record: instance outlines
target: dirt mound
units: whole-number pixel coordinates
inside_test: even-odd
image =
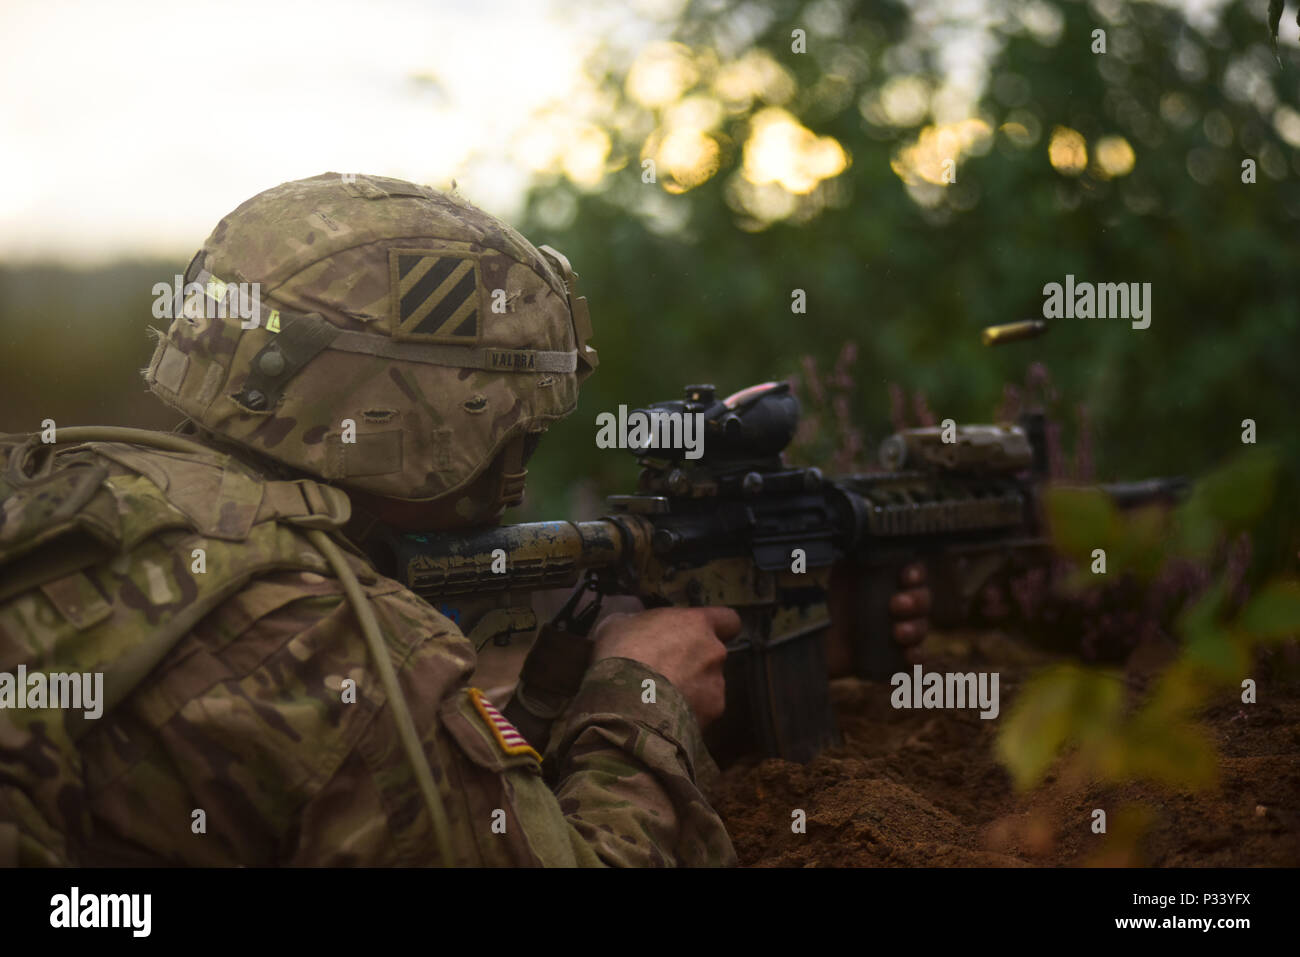
[[[888,684],[845,679],[832,684],[844,744],[803,766],[773,759],[728,768],[713,799],[731,834],[742,864],[752,866],[1071,866],[1087,864],[1177,866],[1295,866],[1300,863],[1300,685],[1293,681],[1260,681],[1262,703],[1244,706],[1231,699],[1217,702],[1201,715],[1223,755],[1217,785],[1198,792],[1165,790],[1145,785],[1106,787],[1048,776],[1041,788],[1019,795],[992,750],[1000,721],[980,719],[977,711],[894,710]],[[924,650],[927,670],[996,670],[1001,676],[1001,709],[1005,717],[1021,682],[1046,656],[992,633],[931,636]],[[1148,649],[1130,662],[1130,680],[1140,683],[1155,665]],[[1107,810],[1109,837],[1092,834],[1092,809]],[[806,815],[806,833],[794,831],[798,810]],[[1137,831],[1144,835],[1136,842],[1122,838]]]

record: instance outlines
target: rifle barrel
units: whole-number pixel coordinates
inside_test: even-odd
[[[616,564],[624,555],[624,537],[612,521],[605,519],[586,522],[553,521],[502,526],[456,535],[405,535],[394,542],[397,564],[408,587],[420,594],[451,597],[484,592],[515,590],[525,591],[574,586],[584,571]]]

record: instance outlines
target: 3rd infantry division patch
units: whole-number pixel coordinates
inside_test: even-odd
[[[442,251],[392,250],[390,254],[394,325],[394,339],[439,342],[454,344],[477,344],[479,337],[479,263],[475,256]]]

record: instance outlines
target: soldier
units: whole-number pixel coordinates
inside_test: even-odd
[[[724,608],[662,609],[608,619],[595,636],[593,661],[580,691],[553,728],[544,761],[479,690],[469,687],[475,650],[456,624],[381,572],[383,529],[444,530],[494,523],[522,496],[526,464],[543,430],[575,409],[578,386],[597,364],[586,310],[566,259],[454,196],[393,179],[326,174],[261,192],[221,221],[184,274],[186,289],[144,375],[152,392],[189,418],[176,433],[66,427],[53,436],[7,436],[0,449],[0,675],[103,674],[101,716],[31,695],[22,711],[0,697],[0,863],[65,865],[730,864],[736,860],[729,838],[701,789],[712,768],[700,729],[723,711],[722,642],[740,629],[736,613]],[[918,577],[896,599],[899,639],[920,637],[927,596]],[[197,305],[238,302],[239,284],[257,284],[250,321]],[[659,683],[656,704],[642,703],[640,685],[647,675]]]

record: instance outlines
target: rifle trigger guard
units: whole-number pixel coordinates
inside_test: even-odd
[[[515,692],[505,711],[506,716],[526,738],[543,750],[549,737],[551,724],[577,693],[590,663],[592,646],[587,636],[599,614],[602,599],[593,573],[589,572],[586,579],[573,593],[551,622],[541,629],[523,665]],[[590,590],[595,592],[595,598],[580,610],[575,611],[584,593]]]
[[[585,580],[576,588],[565,604],[557,613],[551,623],[553,628],[583,637],[588,635],[600,613],[603,596],[598,589],[597,578],[594,571],[588,571]],[[590,590],[594,595],[593,600],[580,610],[576,610],[583,595]]]

